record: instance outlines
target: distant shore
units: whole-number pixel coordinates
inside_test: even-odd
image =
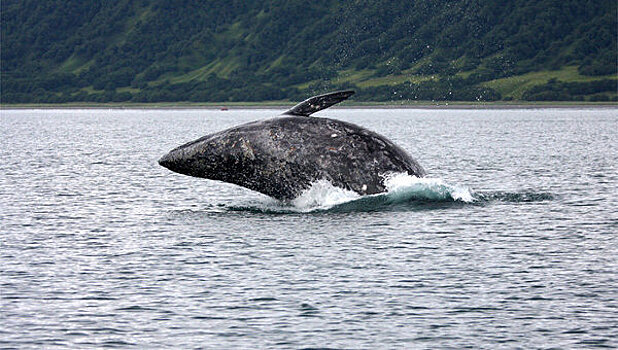
[[[402,103],[390,102],[347,102],[331,108],[342,109],[528,109],[551,108],[618,108],[618,102],[500,102],[437,102],[423,101],[421,102],[406,102]],[[173,102],[149,103],[74,103],[52,104],[0,104],[0,110],[25,109],[160,109],[164,110],[187,109],[222,110],[247,109],[286,109],[296,104],[291,102],[279,101],[271,102],[233,102],[225,103],[221,102],[205,103]]]

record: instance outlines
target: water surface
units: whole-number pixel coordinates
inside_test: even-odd
[[[317,348],[560,348],[617,347],[618,319],[618,239],[618,118],[615,109],[578,109],[487,110],[339,109],[317,113],[359,124],[389,137],[415,157],[427,171],[431,184],[401,184],[390,194],[361,198],[346,198],[332,189],[317,188],[295,203],[283,204],[238,186],[173,174],[155,162],[170,149],[211,132],[281,112],[273,110],[1,110],[0,174],[0,346],[10,348]]]

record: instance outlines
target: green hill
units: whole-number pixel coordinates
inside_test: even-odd
[[[319,0],[315,1],[279,0],[256,2],[233,0],[192,1],[187,0],[128,1],[2,0],[1,5],[1,103],[54,103],[77,101],[110,102],[132,101],[137,102],[185,101],[205,102],[296,100],[318,92],[341,88],[356,88],[358,101],[425,100],[448,101],[540,100],[617,101],[617,4],[615,0],[584,1],[578,0],[510,0],[350,1]]]

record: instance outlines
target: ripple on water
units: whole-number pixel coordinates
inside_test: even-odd
[[[448,110],[335,110],[328,113],[387,135],[418,159],[430,174],[427,179],[391,175],[387,193],[362,197],[320,181],[295,202],[281,203],[233,185],[176,175],[158,166],[155,160],[175,145],[227,127],[279,113],[266,110],[211,111],[207,110],[2,110],[3,160],[0,165],[0,347],[13,348],[434,348],[616,348],[616,281],[618,181],[615,109]]]

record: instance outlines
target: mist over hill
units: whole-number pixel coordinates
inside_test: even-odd
[[[356,101],[395,101],[418,100],[451,101],[539,100],[550,101],[617,101],[617,4],[615,0],[584,1],[578,0],[514,0],[510,1],[478,0],[382,1],[362,0],[345,2],[330,0],[303,1],[293,0],[275,0],[256,2],[233,0],[194,1],[188,0],[129,1],[3,0],[1,4],[1,103],[118,102],[128,101],[141,102],[184,101],[205,102],[299,100],[316,93],[343,88],[357,89]]]

